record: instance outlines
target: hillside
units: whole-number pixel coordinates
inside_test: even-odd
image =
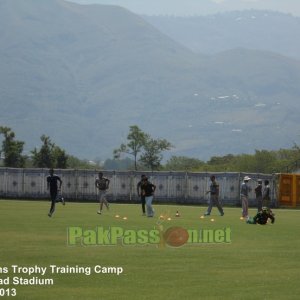
[[[272,11],[248,10],[244,11],[236,11],[205,16],[184,17],[166,16],[142,16],[145,20],[173,39],[197,53],[214,54],[239,47],[244,48],[275,52],[285,56],[300,59],[300,41],[298,37],[300,30],[300,17],[296,17],[291,15]]]
[[[80,5],[59,0],[36,1],[32,0],[1,0],[0,5],[0,116],[1,124],[12,127],[19,139],[26,141],[26,152],[40,144],[39,137],[46,134],[69,153],[79,157],[91,159],[98,157],[104,159],[112,156],[112,150],[125,141],[129,126],[135,124],[155,137],[162,137],[171,141],[176,147],[171,154],[194,156],[203,159],[219,154],[249,152],[257,148],[275,148],[288,146],[297,138],[299,107],[297,103],[300,92],[300,65],[298,61],[265,51],[234,49],[211,56],[196,54],[160,32],[140,17],[120,7],[97,5]]]

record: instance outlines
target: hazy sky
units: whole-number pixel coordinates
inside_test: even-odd
[[[161,14],[176,15],[199,15],[212,14],[226,11],[250,9],[264,9],[277,11],[294,14],[295,15],[300,16],[300,0],[67,0],[70,1],[85,4],[89,4],[93,3],[118,5],[126,8],[135,13],[153,15]]]

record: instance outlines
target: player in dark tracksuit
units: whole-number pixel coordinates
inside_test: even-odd
[[[275,221],[275,218],[273,213],[270,208],[264,207],[263,207],[261,211],[256,214],[253,218],[249,218],[247,221],[248,224],[258,224],[263,225],[267,224],[268,219],[272,219],[271,220],[272,225]]]
[[[49,174],[47,177],[47,189],[50,190],[51,204],[50,210],[48,214],[49,217],[51,217],[55,210],[55,206],[56,202],[62,202],[63,205],[65,205],[64,199],[62,198],[58,199],[58,192],[61,188],[62,184],[62,180],[61,179],[58,175],[54,174],[54,170],[52,169],[49,170]],[[59,181],[59,185],[58,187],[58,183]]]

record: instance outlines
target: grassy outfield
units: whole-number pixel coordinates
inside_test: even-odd
[[[45,277],[54,279],[54,286],[9,286],[17,289],[17,296],[3,299],[123,299],[299,299],[300,291],[299,277],[300,273],[300,211],[284,210],[274,210],[276,219],[275,225],[249,225],[240,220],[241,209],[233,208],[225,208],[225,217],[219,216],[216,207],[212,212],[212,216],[201,219],[206,207],[198,207],[155,205],[156,218],[142,217],[140,205],[130,205],[112,204],[109,212],[104,211],[103,215],[97,215],[98,204],[67,203],[65,207],[59,203],[53,218],[47,217],[50,202],[0,200],[0,268],[6,267],[10,270],[9,274],[0,274],[0,278],[16,276],[11,271],[10,265],[47,267],[54,264],[58,266],[120,266],[125,270],[121,275],[111,274],[97,274],[93,273],[89,276],[82,274],[51,274],[47,272]],[[225,227],[231,227],[231,243],[197,244],[190,244],[175,248],[152,245],[144,245],[126,246],[119,244],[115,246],[67,246],[67,231],[69,226],[79,226],[85,229],[94,229],[98,226],[117,226],[126,229],[152,229],[156,226],[160,214],[169,215],[173,220],[162,222],[164,230],[172,226],[179,226],[188,229],[221,229]],[[178,208],[181,217],[174,218]],[[43,278],[43,276],[35,274],[30,276]],[[249,210],[253,216],[256,210]],[[28,279],[27,275],[18,275]],[[121,218],[114,218],[117,213]],[[125,215],[128,220],[122,220]]]

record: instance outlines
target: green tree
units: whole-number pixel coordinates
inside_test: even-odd
[[[294,171],[299,170],[300,166],[300,148],[295,142],[293,148],[289,150],[289,155],[288,164],[285,164],[284,168],[282,168],[286,173],[286,171],[290,172]]]
[[[133,156],[134,160],[134,167],[136,171],[137,169],[137,164],[138,156],[141,152],[143,148],[148,137],[148,135],[141,130],[137,125],[132,125],[134,126],[130,126],[130,128],[129,133],[127,137],[128,143],[126,144],[122,143],[119,148],[114,150],[114,157],[115,159],[119,159],[121,155],[121,153],[125,153]]]
[[[256,150],[255,153],[254,157],[255,163],[254,170],[252,171],[256,172],[267,173],[271,173],[276,172],[276,158],[275,153],[265,150]]]
[[[50,137],[46,136],[47,135],[42,135],[40,138],[42,142],[42,147],[38,150],[36,147],[32,152],[31,150],[32,156],[33,164],[35,167],[42,168],[54,168],[55,164],[55,160],[53,154],[54,147],[55,145],[51,141]]]
[[[57,146],[54,146],[53,153],[53,154],[55,161],[55,167],[61,169],[66,169],[68,166],[68,156],[64,150]]]
[[[140,160],[145,166],[150,168],[152,171],[155,170],[159,169],[163,156],[162,157],[162,152],[166,150],[170,150],[173,147],[172,144],[165,139],[155,139],[148,137],[145,142],[144,145],[144,151],[142,155],[140,156]]]
[[[16,140],[15,139],[15,133],[9,127],[5,127],[1,126],[0,129],[0,134],[4,134],[4,139],[2,143],[2,148],[1,152],[3,153],[4,157],[4,166],[7,167],[12,167],[21,168],[25,166],[25,158],[22,154],[23,150],[24,142]]]
[[[32,153],[32,158],[34,167],[43,168],[67,168],[68,166],[68,157],[64,150],[54,144],[51,140],[49,136],[43,135],[41,137],[42,145],[40,149],[35,148],[31,153]]]
[[[233,161],[231,167],[226,171],[241,172],[255,172],[256,164],[254,155],[246,154],[240,154],[242,155],[237,155]]]
[[[200,160],[195,158],[191,158],[183,156],[172,156],[167,162],[165,166],[164,165],[164,169],[174,171],[198,171],[202,169],[203,168],[205,164],[204,162]]]
[[[223,156],[212,156],[208,162],[207,163],[207,168],[206,170],[217,172],[220,171],[227,171],[231,170],[232,171],[235,167],[236,158],[234,155],[230,154]]]

